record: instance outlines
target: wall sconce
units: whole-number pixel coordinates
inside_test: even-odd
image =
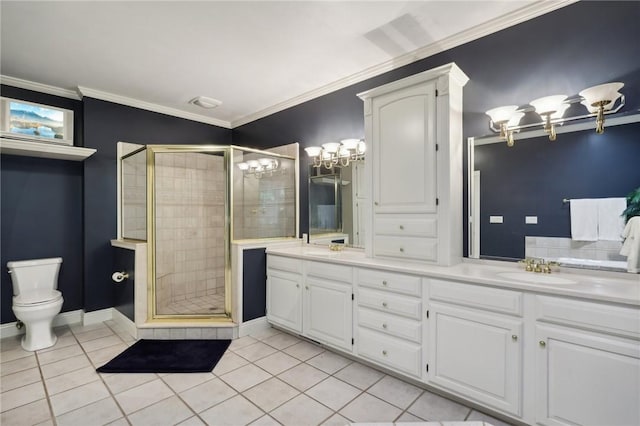
[[[326,143],[319,147],[316,146],[304,148],[308,155],[312,159],[314,168],[323,166],[328,169],[331,169],[335,166],[347,167],[351,161],[356,161],[364,158],[364,154],[366,150],[366,145],[364,141],[359,139],[343,139],[340,143],[334,142]]]
[[[569,98],[565,95],[553,95],[539,98],[529,102],[530,106],[519,108],[513,105],[494,108],[486,112],[490,119],[490,127],[493,131],[498,132],[511,148],[514,144],[514,132],[542,126],[552,142],[557,138],[555,125],[570,121],[596,117],[596,132],[600,134],[604,132],[604,115],[616,113],[625,105],[625,96],[618,92],[625,84],[618,82],[614,82],[591,87],[580,92],[577,96]],[[565,112],[572,104],[578,102],[582,103],[588,110],[589,114],[569,117],[564,117]],[[541,118],[542,122],[520,125],[521,118],[528,112],[534,112]],[[619,99],[618,106],[613,109]]]
[[[261,158],[257,160],[249,160],[245,162],[237,163],[237,167],[242,170],[245,176],[252,176],[259,179],[265,176],[272,176],[274,172],[279,168],[279,162],[275,159],[265,158]]]

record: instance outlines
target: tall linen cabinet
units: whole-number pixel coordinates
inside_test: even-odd
[[[462,89],[469,79],[453,62],[364,92],[357,95],[364,101],[365,137],[369,148],[365,165],[365,177],[370,184],[368,198],[371,204],[366,220],[366,253],[368,257],[384,257],[426,262],[443,265],[450,265],[460,262],[462,254]]]

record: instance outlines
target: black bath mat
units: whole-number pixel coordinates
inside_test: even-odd
[[[149,340],[141,339],[103,366],[99,367],[96,371],[103,373],[186,373],[211,372],[230,344],[232,340]]]

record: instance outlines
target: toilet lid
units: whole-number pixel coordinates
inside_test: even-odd
[[[13,301],[13,305],[31,305],[56,301],[62,297],[61,292],[57,290],[47,289],[40,289],[22,293],[18,296],[14,296]]]

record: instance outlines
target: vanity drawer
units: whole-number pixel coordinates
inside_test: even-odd
[[[404,259],[431,261],[437,261],[437,239],[433,238],[409,237],[400,237],[377,235],[374,236],[374,254],[377,256],[386,256]]]
[[[376,311],[363,307],[359,307],[357,312],[358,318],[358,325],[363,326],[382,333],[391,335],[395,337],[412,341],[416,343],[420,343],[422,339],[422,331],[421,322],[381,312]]]
[[[548,296],[536,296],[536,320],[568,325],[631,338],[640,339],[640,308],[634,308],[619,306],[614,306],[602,303],[588,302]]]
[[[414,236],[421,237],[430,237],[435,238],[437,235],[437,222],[436,218],[427,218],[419,216],[403,215],[376,215],[375,220],[375,234],[380,235]]]
[[[358,290],[358,305],[389,313],[407,317],[419,320],[421,317],[421,300],[405,296],[372,290],[360,288]]]
[[[306,275],[327,279],[331,281],[342,281],[351,284],[352,282],[352,274],[353,268],[348,266],[332,264],[328,263],[311,261],[306,261]]]
[[[357,283],[361,286],[407,294],[419,297],[422,292],[421,277],[402,274],[379,270],[361,269],[357,269]]]
[[[358,355],[398,371],[420,378],[421,376],[421,346],[417,344],[411,343],[369,330],[365,328],[359,327],[357,333],[356,340]]]
[[[463,305],[475,308],[521,316],[523,315],[523,293],[515,291],[493,288],[435,279],[430,279],[430,286],[429,295],[430,299]]]
[[[300,259],[284,257],[280,256],[276,256],[269,254],[267,257],[267,265],[268,269],[275,269],[297,273],[302,273],[302,262]]]

